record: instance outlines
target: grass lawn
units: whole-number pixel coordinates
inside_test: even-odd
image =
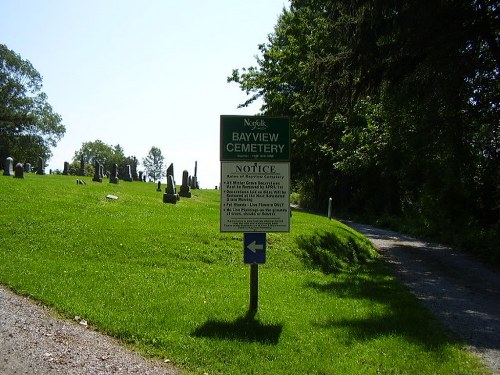
[[[23,180],[0,176],[0,283],[51,306],[66,317],[80,316],[96,329],[117,337],[149,356],[169,359],[188,373],[263,374],[481,374],[486,372],[478,361],[464,350],[464,344],[452,339],[446,331],[390,273],[383,265],[366,239],[338,222],[302,212],[293,212],[290,233],[271,233],[267,235],[267,263],[259,267],[259,309],[256,315],[249,313],[249,267],[243,264],[242,233],[219,233],[219,192],[215,190],[195,190],[191,199],[182,198],[176,205],[162,203],[162,193],[156,192],[156,184],[138,182],[96,183],[85,177],[86,185],[76,185],[76,177],[28,174]],[[118,200],[105,199],[108,194],[119,196]]]

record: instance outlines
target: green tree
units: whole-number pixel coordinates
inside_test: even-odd
[[[123,148],[118,144],[114,146],[109,145],[100,140],[96,140],[94,141],[84,142],[79,150],[75,151],[73,158],[73,165],[80,165],[82,155],[85,163],[93,166],[93,165],[96,160],[103,164],[105,171],[111,171],[114,164],[116,164],[120,167],[123,167],[127,164],[131,164],[128,159],[132,159],[134,157],[126,159]]]
[[[1,160],[10,155],[16,160],[23,162],[29,162],[35,165],[39,157],[46,159],[51,157],[51,147],[55,147],[65,132],[65,128],[59,115],[55,113],[47,100],[47,95],[42,91],[42,77],[28,60],[23,60],[20,55],[9,49],[4,45],[0,43],[0,156]]]
[[[115,160],[114,156],[114,151],[112,146],[106,144],[100,140],[84,142],[79,150],[75,151],[73,159],[73,163],[80,163],[83,156],[84,162],[88,164],[93,165],[96,160],[103,164],[106,170],[110,170],[111,163]]]
[[[444,237],[470,232],[472,237],[487,237],[498,244],[500,225],[500,153],[499,88],[500,56],[497,2],[489,0],[448,0],[436,2],[409,1],[291,0],[290,10],[284,10],[266,44],[261,45],[256,67],[234,71],[227,81],[237,82],[250,97],[243,107],[261,96],[264,102],[262,110],[267,115],[292,116],[292,181],[313,203],[324,202],[332,194],[343,209],[365,214],[411,216],[426,232]]]
[[[153,146],[150,150],[148,154],[143,160],[143,165],[146,171],[146,175],[153,179],[153,181],[161,180],[161,178],[165,176],[164,165],[164,158],[161,151],[158,147]]]

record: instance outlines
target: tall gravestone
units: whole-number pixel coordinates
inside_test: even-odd
[[[84,157],[82,154],[80,161],[80,169],[78,175],[81,176],[85,176],[85,164]]]
[[[124,175],[123,177],[124,181],[128,181],[129,182],[133,181],[131,171],[131,165],[126,165],[125,168]]]
[[[145,172],[142,171],[137,172],[139,173],[139,181],[143,182],[143,173]]]
[[[163,202],[166,203],[176,204],[179,198],[177,193],[176,192],[175,183],[174,179],[172,175],[167,176],[167,186],[166,191],[163,195]]]
[[[163,202],[166,203],[171,203],[175,204],[179,198],[177,193],[176,191],[176,187],[174,177],[174,167],[172,162],[167,169],[167,185],[165,193],[163,195]]]
[[[110,180],[109,182],[114,184],[118,184],[119,183],[118,172],[118,166],[117,164],[113,164],[112,169],[110,176]]]
[[[106,177],[105,173],[104,172],[104,165],[100,163],[99,164],[99,175],[101,178],[101,179]]]
[[[13,168],[13,158],[11,157],[7,157],[4,162],[4,170],[3,175],[6,176],[13,176],[14,173]]]
[[[31,173],[32,167],[30,163],[25,163],[24,165],[24,169],[25,173]]]
[[[183,171],[182,180],[182,184],[180,188],[180,191],[179,196],[182,197],[191,198],[192,194],[191,194],[189,185],[188,181],[189,177],[189,174],[187,170],[185,170]]]
[[[38,159],[38,162],[36,174],[39,175],[45,175],[45,165],[44,161],[40,156]]]
[[[132,167],[131,173],[133,182],[134,181],[139,181],[139,176],[137,170],[138,162],[137,158],[134,157]]]
[[[168,183],[168,176],[174,176],[174,166],[172,162],[167,169],[167,175],[166,173],[167,179],[167,185]]]
[[[95,160],[94,163],[94,176],[92,180],[92,181],[97,182],[102,182],[101,173],[100,175],[101,170],[99,161]]]
[[[65,175],[69,175],[69,162],[64,162],[64,166],[63,173],[61,174]]]
[[[197,161],[195,161],[195,163],[194,176],[192,176],[190,184],[191,189],[198,189],[197,172]]]

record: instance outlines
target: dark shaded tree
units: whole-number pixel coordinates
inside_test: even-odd
[[[236,83],[251,96],[244,106],[260,97],[265,101],[262,110],[265,114],[292,116],[292,177],[295,185],[312,205],[321,204],[332,194],[342,209],[364,215],[395,215],[408,218],[422,231],[452,241],[462,235],[462,244],[481,238],[492,244],[499,243],[500,215],[500,148],[499,93],[498,78],[500,57],[498,4],[493,1],[460,0],[456,1],[347,1],[291,0],[290,10],[284,10],[266,44],[261,45],[256,67],[234,71],[228,80]]]

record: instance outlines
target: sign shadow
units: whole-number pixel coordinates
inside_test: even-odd
[[[256,319],[254,311],[248,311],[246,315],[240,317],[233,321],[218,320],[210,319],[194,330],[191,335],[195,337],[204,337],[218,339],[227,339],[246,342],[258,342],[263,344],[274,345],[278,344],[281,333],[283,328],[282,324],[265,324]]]

